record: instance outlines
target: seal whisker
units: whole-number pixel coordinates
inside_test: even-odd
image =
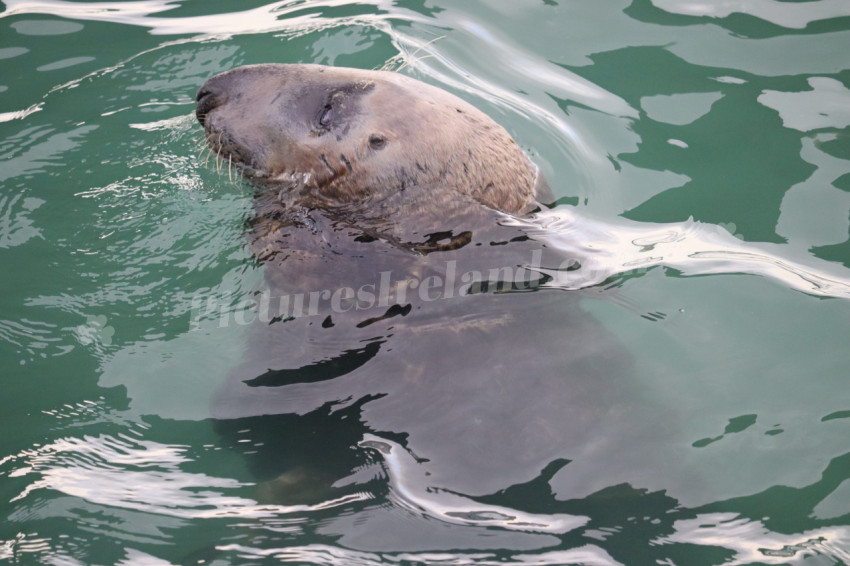
[[[419,52],[420,51],[426,47],[446,37],[445,35],[441,35],[443,36],[438,36],[424,43],[411,54],[411,57],[415,57]]]
[[[222,130],[219,134],[217,143],[216,147],[217,165],[217,172],[221,174],[221,165],[222,161],[221,154],[221,139],[223,134]]]
[[[430,45],[446,37],[445,34],[434,38],[422,44],[412,53],[405,58],[404,53],[399,53],[386,61],[380,68],[376,69],[378,71],[400,72],[407,67],[409,67],[418,62],[435,56],[432,54],[417,58],[418,53]],[[394,67],[397,61],[401,61],[401,63],[396,69]]]
[[[199,145],[197,148],[197,157],[199,161],[203,160],[204,153],[206,152],[207,148],[206,144],[202,145],[204,146]]]
[[[205,134],[198,137],[195,141],[195,145],[197,146],[198,154],[198,160],[202,159],[205,152],[209,150],[209,144]]]
[[[373,71],[380,72],[391,72],[395,70],[394,67],[398,61],[402,61],[403,65],[403,59],[400,52],[387,60],[384,64],[377,68],[373,69]]]
[[[204,167],[207,167],[209,163],[209,160],[213,153],[211,145],[211,141],[209,137],[205,133],[204,140],[204,147],[201,152],[201,156],[204,161]]]
[[[413,64],[418,63],[422,61],[427,59],[437,57],[433,54],[428,54],[421,57],[416,58],[415,61],[411,62],[405,61],[399,70],[402,70],[407,67],[412,67]]]
[[[206,149],[206,156],[204,162],[205,167],[208,166],[209,160],[212,157],[213,153],[212,149],[209,145]]]
[[[205,164],[207,164],[211,155],[212,155],[213,151],[211,144],[207,143],[205,148],[203,149],[204,153],[201,155],[205,155]]]

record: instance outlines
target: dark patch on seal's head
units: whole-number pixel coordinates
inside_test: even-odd
[[[380,202],[395,198],[400,191],[428,191],[427,199],[419,195],[417,207],[432,206],[436,212],[448,202],[463,198],[509,213],[523,213],[533,208],[537,170],[504,129],[472,106],[444,91],[396,73],[306,65],[256,65],[241,67],[213,77],[202,86],[197,95],[197,116],[205,130],[207,141],[216,154],[262,184],[277,186],[282,200],[299,204],[379,206]]]

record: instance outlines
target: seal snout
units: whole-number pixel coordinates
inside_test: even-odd
[[[233,94],[238,98],[241,92],[251,88],[250,83],[255,82],[257,78],[263,78],[268,72],[267,67],[276,67],[272,65],[250,65],[248,66],[240,67],[212,76],[201,86],[196,95],[196,116],[200,123],[205,126],[207,117],[212,110],[226,104]]]

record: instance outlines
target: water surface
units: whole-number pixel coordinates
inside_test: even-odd
[[[220,1],[34,2],[6,0],[0,6],[0,249],[0,561],[25,564],[850,564],[850,394],[847,387],[850,259],[850,7],[841,0],[706,2],[670,1],[301,1],[224,3]],[[503,124],[545,173],[560,205],[530,221],[505,220],[573,263],[539,266],[552,279],[537,292],[479,296],[526,320],[521,332],[497,332],[491,356],[462,357],[435,337],[425,350],[442,349],[411,388],[365,366],[351,378],[296,384],[266,397],[275,410],[246,410],[228,420],[215,418],[216,396],[257,345],[255,308],[265,277],[244,243],[253,190],[208,154],[193,114],[195,89],[210,75],[245,63],[308,62],[370,69],[387,65],[461,96]],[[449,359],[469,369],[457,380],[438,368]],[[491,363],[512,351],[517,362],[505,373]],[[412,341],[392,344],[418,361]],[[386,348],[374,359],[392,368]],[[576,374],[593,376],[579,389]]]

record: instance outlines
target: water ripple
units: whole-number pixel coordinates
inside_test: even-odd
[[[377,451],[384,459],[392,488],[394,502],[412,512],[425,514],[453,524],[547,533],[565,533],[584,525],[589,519],[585,517],[560,514],[546,515],[535,515],[503,507],[481,504],[461,495],[430,486],[426,473],[411,454],[394,442],[368,434],[360,445]]]
[[[310,512],[349,504],[354,501],[369,500],[369,495],[360,493],[313,505],[296,505],[288,506],[260,504],[253,500],[226,493],[239,488],[252,485],[203,473],[192,473],[181,470],[181,465],[191,461],[187,446],[165,444],[124,435],[103,435],[61,438],[44,446],[25,450],[4,462],[14,467],[7,475],[11,478],[32,477],[22,491],[11,499],[12,503],[28,500],[41,490],[52,490],[96,504],[186,519],[192,518],[241,517],[257,519],[278,517],[283,514]]]
[[[306,3],[290,0],[283,0],[247,10],[188,17],[157,17],[153,15],[176,8],[180,4],[166,0],[153,0],[122,2],[70,2],[59,0],[34,3],[27,0],[11,0],[6,2],[7,10],[0,17],[24,14],[48,14],[71,19],[111,22],[150,28],[152,35],[208,34],[217,36],[237,34],[278,32],[282,31],[304,33],[320,30],[327,27],[359,22],[378,23],[385,17],[379,14],[369,13],[343,18],[325,18],[315,12],[319,10],[352,5],[348,0],[324,0]],[[359,6],[375,11],[383,7],[389,7],[390,3],[384,0],[374,0],[370,2],[360,2]]]
[[[574,207],[563,206],[539,213],[528,219],[505,217],[503,224],[522,227],[536,240],[558,248],[564,258],[562,265],[539,270],[552,278],[548,286],[565,289],[580,289],[608,282],[614,277],[625,273],[657,266],[671,267],[688,276],[714,274],[745,273],[767,277],[809,294],[827,297],[850,298],[850,271],[841,265],[821,260],[788,245],[745,242],[732,235],[725,227],[694,221],[665,224],[639,223],[620,218],[615,221],[604,221],[583,216]]]
[[[509,557],[483,552],[416,552],[394,553],[371,553],[324,545],[293,546],[282,548],[255,548],[237,544],[217,546],[218,550],[231,553],[242,560],[260,560],[272,558],[280,562],[317,565],[332,565],[343,564],[355,566],[375,566],[387,564],[438,566],[442,564],[456,566],[472,565],[481,566],[539,566],[577,564],[588,566],[621,566],[621,563],[615,560],[606,552],[597,546],[590,544],[569,550],[541,552],[532,555],[516,554]]]
[[[850,16],[850,5],[844,0],[828,0],[808,1],[804,3],[793,3],[771,0],[739,0],[732,2],[717,2],[670,0],[652,0],[653,5],[670,13],[717,18],[724,18],[734,14],[746,14],[786,28],[795,29],[803,29],[813,22],[834,18]]]
[[[827,527],[796,534],[788,534],[773,532],[766,528],[762,522],[752,520],[729,513],[713,513],[698,516],[693,519],[675,521],[673,534],[657,539],[654,544],[664,545],[673,543],[720,547],[734,552],[731,559],[723,562],[731,566],[753,564],[783,564],[800,563],[810,557],[823,556],[837,564],[850,564],[850,528],[845,526]]]

